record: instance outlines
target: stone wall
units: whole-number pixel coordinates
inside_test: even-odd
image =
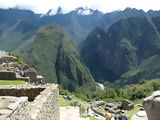
[[[0,71],[0,80],[16,80],[16,76],[15,72],[9,71]]]
[[[38,88],[44,88],[40,93],[32,102],[28,102],[28,97],[13,97],[9,96],[9,97],[14,98],[14,102],[12,98],[12,101],[11,99],[8,105],[8,101],[10,100],[6,99],[4,105],[5,105],[4,109],[7,109],[2,111],[1,110],[3,105],[2,103],[2,107],[0,103],[0,120],[59,120],[60,116],[59,109],[59,94],[58,85],[57,85],[51,84],[53,85],[45,85],[42,87],[42,86]],[[13,91],[12,90],[17,93],[17,91],[13,88],[9,90]],[[0,97],[4,97],[8,98],[8,96],[2,96]],[[33,92],[34,95],[34,90],[36,90],[38,87],[31,92]],[[0,92],[4,90],[5,89],[1,89]],[[36,86],[32,86],[32,88],[33,90],[33,87],[37,87]],[[21,102],[16,102],[19,100]],[[22,90],[21,88],[20,90]],[[15,100],[16,99],[18,100]]]
[[[32,104],[31,102],[30,109],[30,114],[32,119],[35,120],[59,120],[60,115],[59,108],[59,90],[57,88],[58,86],[57,85],[55,86],[51,85],[42,92],[41,93],[39,96],[38,95]]]
[[[18,97],[20,98],[8,96],[2,96],[4,97],[0,97],[1,104],[0,105],[0,120],[28,120],[30,119],[29,112],[29,107],[28,98],[26,97]]]
[[[35,98],[35,97],[39,95],[41,91],[42,92],[45,88],[46,90],[46,86],[40,86],[42,85],[33,86],[29,85],[25,86],[22,85],[18,86],[14,87],[16,86],[0,86],[0,96],[17,96],[15,97],[27,96],[29,101],[33,101]]]

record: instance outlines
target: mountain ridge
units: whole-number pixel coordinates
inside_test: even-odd
[[[98,40],[95,36],[100,35],[100,32],[96,29],[91,32],[83,43],[82,46],[86,46],[85,47],[81,47],[81,55],[85,63],[91,70],[91,72],[95,77],[97,81],[102,82],[108,81],[113,82],[116,80],[121,79],[121,83],[126,83],[124,84],[133,83],[138,83],[140,79],[149,79],[153,77],[153,76],[156,77],[155,73],[159,72],[158,71],[158,67],[154,67],[154,65],[153,64],[150,68],[148,67],[152,64],[151,60],[154,60],[156,65],[158,64],[159,55],[160,47],[160,36],[158,31],[153,21],[148,17],[133,17],[131,18],[123,19],[112,25],[111,26],[108,31],[105,35],[101,35]],[[87,48],[92,45],[92,44],[96,45],[90,50],[85,49]],[[98,72],[96,71],[99,66],[102,66]],[[101,73],[103,73],[99,71],[106,71],[101,75],[97,75]],[[100,59],[101,63],[100,65],[98,60],[97,62],[96,59]],[[88,52],[93,52],[96,51],[93,55]],[[143,63],[148,64],[148,66],[144,66]],[[98,43],[94,44],[96,40],[100,43]],[[82,51],[87,51],[86,54]],[[94,63],[90,62],[86,62],[89,61],[93,61]],[[129,74],[131,73],[135,73],[133,75]],[[149,73],[149,71],[150,70],[153,72]],[[95,60],[96,61],[91,59],[96,58]],[[131,71],[128,74],[127,71]],[[105,31],[102,30],[104,34]],[[92,66],[93,64],[97,66]],[[143,73],[146,72],[146,74]],[[149,68],[148,70],[146,69]]]

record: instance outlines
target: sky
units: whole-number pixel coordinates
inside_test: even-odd
[[[15,8],[25,9],[29,9],[35,12],[35,13],[39,13],[43,14],[48,13],[46,12],[50,9],[54,10],[51,12],[56,13],[58,7],[61,7],[63,13],[66,13],[79,7],[87,7],[96,10],[96,9],[104,13],[113,11],[118,10],[123,10],[127,7],[135,8],[140,9],[144,9],[142,10],[147,11],[151,9],[154,10],[160,10],[160,1],[158,0],[0,0],[0,8]]]

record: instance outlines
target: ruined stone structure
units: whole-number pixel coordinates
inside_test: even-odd
[[[59,120],[60,115],[59,110],[59,97],[58,99],[59,94],[58,85],[52,84],[48,84],[50,85],[46,85],[32,86],[31,85],[25,86],[11,86],[13,87],[5,86],[0,88],[0,95],[4,95],[5,94],[5,96],[0,96],[0,120]],[[7,96],[8,92],[9,94],[9,96]]]
[[[43,77],[39,75],[37,75],[37,73],[35,69],[33,68],[27,68],[29,69],[25,69],[24,72],[24,77],[29,77],[30,79],[30,83],[34,83],[38,84],[42,83]]]
[[[157,91],[155,92],[150,96],[148,98],[144,99],[143,104],[143,106],[147,114],[148,120],[160,120],[160,91]]]
[[[34,68],[30,68],[26,63],[22,69],[17,65],[18,66],[14,66],[13,64],[16,60],[16,58],[15,57],[8,54],[7,52],[3,51],[0,50],[0,80],[19,80],[28,81],[30,83],[40,84],[43,83],[43,77],[39,75],[37,75],[37,73],[35,69]]]
[[[125,100],[122,101],[122,109],[126,110],[130,110],[134,108],[134,103],[130,101],[125,99]]]
[[[8,55],[8,53],[4,51],[1,51],[0,49],[0,64],[7,63],[15,62],[16,58],[14,56]]]

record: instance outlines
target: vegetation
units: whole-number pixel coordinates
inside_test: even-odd
[[[45,82],[54,83],[52,82],[57,83],[61,85],[64,89],[68,89],[70,91],[74,91],[77,89],[82,87],[82,89],[94,91],[96,86],[93,78],[88,69],[83,63],[80,58],[80,56],[72,43],[72,41],[66,32],[63,28],[55,24],[51,24],[40,28],[36,34],[35,37],[32,47],[31,52],[28,58],[27,62],[36,69],[39,73],[40,74],[44,76],[45,80]]]
[[[82,118],[89,118],[91,120],[99,120],[99,119],[92,116],[90,116],[90,117],[85,115],[81,115]]]
[[[125,112],[126,117],[127,115],[128,120],[130,120],[132,116],[138,112],[140,108],[138,107],[133,108],[132,110],[128,111]]]
[[[160,55],[158,51],[160,50],[160,44],[159,27],[160,23],[158,21],[159,17],[153,19],[153,21],[147,17],[134,17],[132,18],[122,19],[114,24],[108,29],[107,33],[102,29],[98,28],[94,29],[87,37],[84,41],[81,46],[81,55],[84,62],[90,70],[96,81],[104,84],[110,87],[112,85],[112,87],[122,87],[128,84],[137,84],[142,79],[158,78],[159,69],[160,65]],[[115,84],[109,84],[105,81],[108,81]]]
[[[136,104],[142,104],[143,99],[150,95],[156,90],[160,90],[160,78],[156,78],[158,79],[150,80],[142,80],[138,83],[140,84],[130,85],[128,85],[123,88],[107,88],[106,86],[104,91],[100,90],[97,90],[93,92],[88,91],[84,91],[80,90],[75,92],[70,93],[68,90],[65,90],[61,88],[59,93],[63,95],[71,95],[71,94],[78,98],[87,102],[96,101],[102,100],[106,102],[119,102],[124,100],[125,99],[131,100],[132,101]],[[104,106],[100,106],[103,108],[104,110]]]
[[[21,67],[22,68],[23,67],[25,63],[22,59],[19,54],[11,52],[8,52],[8,54],[14,56],[16,59],[14,63],[12,64],[16,66],[17,66],[17,65]]]
[[[18,85],[29,84],[27,82],[19,80],[0,80],[0,85]]]

